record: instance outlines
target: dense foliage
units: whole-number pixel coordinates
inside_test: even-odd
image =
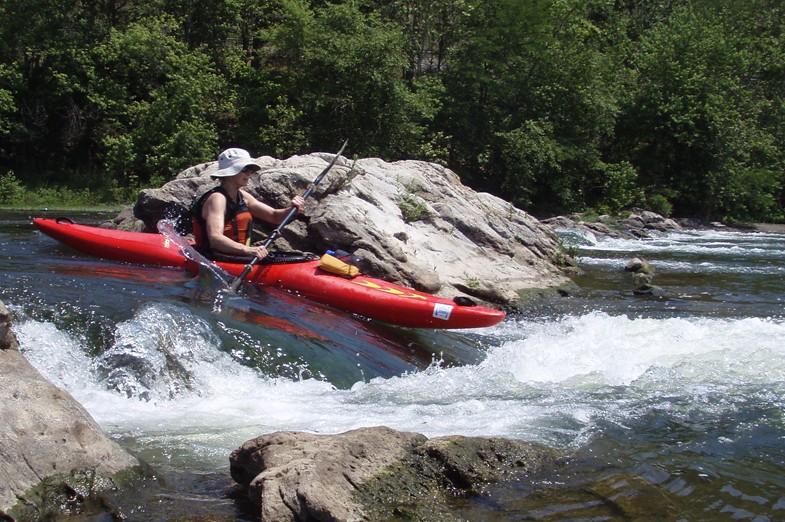
[[[0,202],[12,200],[28,187],[87,189],[108,199],[126,196],[138,187],[162,182],[187,166],[213,159],[223,147],[238,146],[277,157],[335,149],[348,136],[353,155],[388,159],[414,158],[441,162],[459,173],[466,184],[501,196],[539,215],[576,211],[612,212],[635,205],[663,213],[719,219],[783,221],[785,194],[785,3],[778,0],[224,0],[97,1],[93,0],[3,0],[0,13]]]

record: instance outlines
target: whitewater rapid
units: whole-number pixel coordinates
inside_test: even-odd
[[[139,310],[134,318],[117,324],[114,347],[160,368],[165,357],[176,362],[188,375],[187,382],[177,382],[171,378],[125,383],[123,390],[101,366],[108,356],[90,357],[83,340],[57,329],[53,324],[29,318],[14,326],[25,356],[50,380],[70,392],[110,434],[118,437],[139,436],[161,443],[195,445],[195,450],[223,465],[226,454],[248,438],[278,430],[302,430],[317,433],[337,433],[364,426],[382,425],[432,436],[453,434],[512,437],[572,449],[584,444],[603,422],[623,425],[655,408],[675,408],[673,397],[693,408],[719,413],[732,410],[752,394],[764,396],[778,407],[784,407],[781,386],[785,372],[785,321],[772,318],[715,319],[709,318],[637,318],[596,312],[544,321],[513,319],[482,333],[495,340],[480,363],[447,368],[434,353],[434,362],[426,370],[357,382],[349,389],[338,389],[322,379],[269,377],[220,350],[218,338],[206,323],[182,306],[152,304]],[[145,395],[134,393],[147,386]]]

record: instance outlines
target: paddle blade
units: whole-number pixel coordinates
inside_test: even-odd
[[[230,288],[232,292],[236,293],[240,286],[243,282],[245,278],[250,272],[256,262],[258,258],[254,258],[249,264],[247,264],[242,273],[231,283]]]

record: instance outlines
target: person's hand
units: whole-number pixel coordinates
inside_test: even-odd
[[[305,203],[305,202],[304,198],[300,195],[296,195],[291,199],[291,203],[293,207],[296,207],[298,212],[302,212],[303,207]]]
[[[257,245],[254,245],[247,247],[247,253],[254,256],[260,260],[264,259],[269,253],[264,246]]]

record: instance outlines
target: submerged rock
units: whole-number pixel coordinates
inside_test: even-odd
[[[644,284],[633,290],[634,295],[642,296],[646,296],[661,297],[667,294],[664,289],[656,285],[649,284]]]
[[[397,431],[384,427],[360,429],[329,436],[296,432],[280,432],[262,436],[248,441],[232,453],[230,460],[232,476],[254,505],[258,506],[262,522],[284,521],[327,520],[351,521],[404,519],[423,521],[440,521],[456,519],[451,513],[451,498],[480,494],[487,485],[504,480],[519,480],[557,461],[553,451],[540,446],[508,439],[452,436],[429,439],[421,434]]]
[[[314,191],[303,213],[288,226],[276,244],[277,250],[299,250],[320,254],[329,249],[342,249],[362,257],[368,274],[449,298],[464,294],[489,302],[507,305],[515,304],[526,290],[569,286],[569,281],[562,268],[568,263],[560,241],[553,231],[522,210],[495,196],[474,191],[463,185],[456,174],[443,166],[421,161],[402,161],[390,163],[372,157],[351,162],[342,156]],[[182,234],[190,232],[190,205],[195,197],[217,184],[209,176],[216,168],[215,162],[190,167],[161,188],[141,190],[131,217],[126,212],[108,226],[156,231],[156,222],[164,218],[179,219]],[[258,158],[263,169],[249,184],[248,191],[275,207],[288,206],[290,197],[303,191],[332,158],[332,154],[311,154],[282,160],[266,157]],[[267,235],[274,227],[259,224]]]

